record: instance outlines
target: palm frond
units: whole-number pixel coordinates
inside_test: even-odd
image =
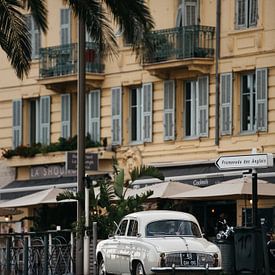
[[[56,199],[57,201],[68,200],[80,200],[80,196],[78,194],[68,190],[64,190],[64,192],[59,194],[60,195],[57,195]]]
[[[89,0],[90,1],[85,0],[81,0],[77,1],[73,0],[67,0],[68,5],[69,5],[77,16],[81,17],[86,26],[87,30],[93,41],[99,45],[100,51],[104,54],[109,53],[111,57],[113,55],[117,56],[118,52],[117,51],[118,48],[114,33],[111,26],[110,21],[106,12],[102,7],[101,1]]]
[[[149,9],[144,0],[122,0],[118,1],[112,0],[103,0],[113,17],[114,22],[123,30],[123,34],[125,38],[131,41],[132,47],[135,52],[139,55],[144,43],[151,47],[151,41],[144,39],[146,33],[150,31],[154,26],[154,22]]]
[[[39,29],[41,29],[45,34],[48,28],[47,22],[47,18],[48,12],[46,4],[46,0],[22,0],[25,6],[27,11],[30,11]]]
[[[114,182],[114,186],[115,196],[116,194],[119,198],[123,198],[123,194],[124,180],[124,171],[122,168],[119,173],[115,178]]]
[[[26,23],[26,19],[24,15],[20,13],[20,8],[22,8],[22,2],[15,0],[7,0],[3,1],[0,1],[0,45],[7,55],[8,60],[10,61],[12,66],[15,70],[18,78],[22,79],[24,75],[27,75],[30,69],[31,51],[31,45],[29,32]]]
[[[147,166],[143,165],[139,167],[135,167],[131,173],[130,174],[132,182],[136,180],[141,177],[146,176],[151,176],[149,177],[157,178],[161,180],[164,180],[164,176],[157,168],[152,166]]]

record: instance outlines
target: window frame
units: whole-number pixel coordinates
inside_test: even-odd
[[[61,137],[67,139],[70,137],[71,137],[71,93],[61,94]],[[65,130],[64,130],[67,126],[67,135],[65,135]],[[66,106],[64,106],[65,103],[69,104]]]
[[[235,15],[236,29],[244,29],[248,28],[255,27],[257,26],[258,16],[258,0],[236,0],[235,3]],[[240,22],[240,5],[243,5],[243,21],[245,22]]]

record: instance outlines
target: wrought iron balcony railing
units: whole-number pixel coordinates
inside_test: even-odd
[[[72,43],[74,44],[69,44],[58,46],[43,48],[40,49],[40,78],[54,77],[57,76],[63,76],[77,73],[77,43]],[[86,72],[95,73],[102,73],[104,70],[104,66],[101,62],[101,59],[99,49],[95,43],[91,42],[86,42],[86,48],[85,52],[86,62]]]
[[[189,26],[166,29],[154,31],[150,33],[148,38],[152,44],[152,48],[146,50],[144,59],[144,63],[156,63],[170,60],[175,60],[191,58],[212,58],[214,54],[214,49],[213,44],[215,27],[194,25],[193,26]]]

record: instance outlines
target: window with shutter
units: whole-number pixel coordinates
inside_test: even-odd
[[[71,14],[70,9],[61,9],[60,13],[61,21],[61,28],[60,32],[61,38],[61,45],[67,44],[71,43],[71,23],[70,16]]]
[[[227,135],[232,133],[232,73],[222,73],[220,77],[220,92],[221,96],[220,100],[221,102],[220,111],[221,109],[220,116],[220,124],[221,134],[223,135]]]
[[[199,5],[198,0],[181,0],[179,5],[178,10],[176,21],[176,27],[188,26],[192,25],[196,25],[198,24],[199,12]]]
[[[32,52],[32,59],[36,59],[39,58],[39,51],[41,47],[41,34],[39,29],[32,16],[31,15],[27,15],[26,19],[27,21],[27,26],[30,33],[31,42]]]
[[[89,93],[89,98],[88,103],[89,101],[88,112],[88,127],[91,138],[94,142],[100,142],[100,90],[94,90]]]
[[[122,94],[121,87],[115,87],[117,88],[112,88],[111,92],[112,94],[112,144],[115,145],[120,145],[122,141],[121,137],[122,133],[122,125],[121,121],[122,113],[122,104],[121,102],[122,98]]]
[[[267,68],[263,68],[261,69],[257,69],[256,72],[256,110],[257,130],[262,131],[267,131],[267,92],[268,88],[267,81]]]
[[[151,142],[152,140],[152,83],[145,83],[147,84],[143,84],[142,90],[143,94],[143,124],[143,141],[147,142]]]
[[[208,99],[209,95],[208,88],[208,78],[207,76],[203,76],[198,78],[198,126],[198,131],[199,136],[208,136]]]
[[[61,97],[61,137],[68,139],[71,135],[71,95],[69,94],[62,94]]]
[[[13,100],[13,125],[12,136],[13,140],[12,145],[13,143],[13,148],[15,148],[21,145],[22,141],[22,100],[20,99],[16,100]]]
[[[247,28],[252,27],[257,25],[258,13],[258,0],[236,0],[235,4],[236,6],[236,28]]]
[[[40,98],[40,139],[39,141],[43,144],[49,144],[50,142],[50,96],[44,96]]]
[[[168,81],[164,81],[164,112],[163,116],[164,116],[163,120],[164,126],[163,124],[164,130],[164,140],[174,140],[175,136],[175,83],[172,79]]]
[[[203,76],[198,78],[198,80],[186,81],[185,86],[185,111],[184,113],[185,117],[184,122],[185,120],[185,137],[196,137],[200,136],[203,137],[208,136],[208,109],[209,85],[209,81],[207,76]]]

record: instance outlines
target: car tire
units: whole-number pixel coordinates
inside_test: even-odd
[[[146,275],[145,270],[144,272],[144,268],[141,262],[137,262],[134,267],[133,274],[134,275]]]
[[[97,274],[100,275],[108,275],[108,273],[106,271],[105,264],[103,259],[101,259],[98,266],[98,270]]]

